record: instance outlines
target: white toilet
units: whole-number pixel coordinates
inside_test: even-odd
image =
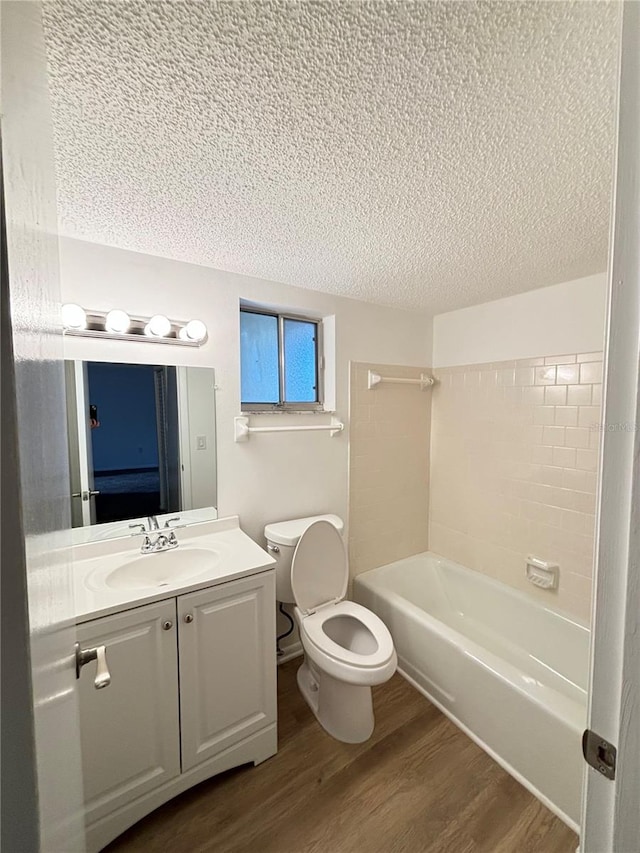
[[[345,547],[341,534],[343,523],[336,515],[311,517],[266,525],[265,530],[268,550],[276,559],[276,596],[279,601],[296,603],[295,612],[305,657],[297,675],[299,688],[323,728],[336,739],[349,743],[364,742],[371,736],[374,726],[371,686],[386,682],[396,671],[397,658],[390,633],[379,617],[359,604],[344,600],[348,582],[348,565]]]

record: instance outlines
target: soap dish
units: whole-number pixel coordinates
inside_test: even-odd
[[[528,556],[526,566],[526,575],[528,580],[537,587],[543,589],[557,589],[559,580],[559,565],[555,563],[551,563],[532,556]]]

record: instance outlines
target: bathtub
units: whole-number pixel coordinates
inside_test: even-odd
[[[397,648],[399,672],[510,773],[576,832],[579,826],[583,764],[580,739],[586,724],[589,630],[582,625],[539,604],[516,590],[428,551],[359,575],[354,581],[354,599],[379,615],[389,628]]]

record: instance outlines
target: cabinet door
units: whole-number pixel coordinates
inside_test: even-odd
[[[176,616],[175,598],[103,618],[78,626],[77,632],[82,648],[105,644],[112,684],[100,690],[94,688],[95,662],[83,667],[79,683],[81,744],[82,748],[86,818],[88,825],[179,774],[180,770]]]
[[[275,580],[273,571],[226,583],[210,589],[178,597],[182,758],[184,771],[210,758],[276,720]]]

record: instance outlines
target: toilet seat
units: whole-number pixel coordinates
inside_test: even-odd
[[[385,666],[394,655],[393,641],[390,633],[380,618],[370,610],[354,602],[348,601],[341,602],[324,607],[312,614],[301,618],[301,627],[310,643],[322,653],[339,662],[362,668],[369,669]],[[345,648],[328,636],[323,627],[325,622],[339,616],[348,616],[359,622],[370,632],[377,644],[377,649],[369,654],[358,653]]]
[[[324,605],[341,601],[346,594],[348,579],[348,566],[345,546],[341,535],[333,524],[325,520],[318,520],[309,526],[300,537],[293,556],[291,570],[291,586],[297,606],[304,615],[312,613]]]
[[[373,684],[385,681],[395,672],[397,658],[390,633],[380,618],[370,610],[354,602],[344,600],[348,581],[348,566],[345,546],[341,535],[334,525],[325,520],[318,520],[307,528],[300,538],[294,553],[291,570],[291,585],[296,603],[296,614],[305,651],[318,666],[334,677],[355,684]],[[332,639],[325,630],[325,626],[330,620],[341,616],[350,618],[359,623],[360,630],[369,632],[377,647],[370,653],[362,653],[349,649]]]

